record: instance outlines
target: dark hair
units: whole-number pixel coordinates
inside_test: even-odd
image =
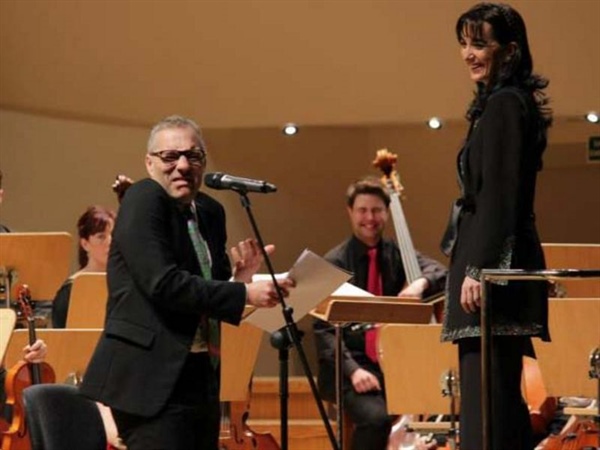
[[[374,195],[380,198],[385,203],[386,207],[389,207],[390,201],[390,197],[380,179],[373,177],[366,177],[355,182],[349,186],[346,196],[347,198],[347,205],[351,208],[353,207],[356,197],[361,194]]]
[[[543,91],[548,86],[549,81],[533,72],[533,61],[530,51],[525,23],[520,14],[508,4],[478,3],[460,16],[456,24],[456,35],[459,42],[463,37],[465,27],[476,39],[482,36],[484,23],[488,23],[491,27],[493,37],[498,43],[502,49],[511,43],[517,44],[515,51],[508,60],[500,62],[498,67],[494,68],[490,81],[486,87],[482,83],[478,83],[478,89],[466,115],[469,120],[475,120],[481,115],[488,97],[495,90],[504,86],[514,86],[523,90],[532,96],[538,112],[541,128],[545,138],[545,131],[551,123],[551,110],[547,107],[548,99]]]
[[[0,171],[0,189],[2,188],[2,184],[3,174],[1,170]]]
[[[116,216],[114,212],[101,206],[94,205],[87,208],[85,212],[80,217],[77,223],[78,235],[80,239],[87,239],[91,236],[98,233],[104,232],[111,221],[114,221]],[[87,253],[80,243],[78,245],[78,260],[80,269],[84,268],[88,263],[88,257]]]

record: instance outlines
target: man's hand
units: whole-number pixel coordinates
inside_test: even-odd
[[[243,241],[240,241],[236,247],[231,248],[231,255],[233,266],[233,280],[248,283],[252,282],[252,277],[259,269],[264,259],[258,243],[255,239],[247,239]],[[275,249],[275,245],[266,245],[265,250],[268,255],[272,254]]]
[[[272,307],[279,303],[279,299],[276,288],[272,281],[268,280],[258,281],[246,284],[247,292],[247,304],[258,307]],[[282,294],[286,298],[289,294],[289,290],[295,286],[295,282],[289,278],[285,278],[277,281]]]
[[[126,175],[118,174],[116,178],[112,185],[112,189],[117,195],[119,203],[120,203],[127,189],[132,185],[134,181]]]
[[[353,372],[351,376],[351,380],[354,390],[359,393],[365,393],[371,391],[381,391],[381,387],[378,378],[370,372],[364,369],[360,368]]]
[[[462,309],[467,313],[475,313],[479,310],[481,301],[481,283],[473,278],[466,276],[463,282],[461,290],[461,296],[460,301]]]
[[[28,345],[23,348],[24,358],[26,362],[33,363],[39,363],[43,362],[47,354],[47,346],[43,340],[37,339],[35,343],[31,345]]]
[[[424,293],[429,287],[429,282],[426,277],[422,277],[417,279],[410,284],[399,293],[397,297],[415,297],[422,298]]]

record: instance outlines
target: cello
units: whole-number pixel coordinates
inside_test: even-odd
[[[45,362],[37,363],[32,363],[22,360],[17,363],[8,371],[5,386],[7,398],[5,407],[12,408],[12,419],[7,430],[2,432],[2,450],[29,450],[31,446],[27,427],[25,421],[25,410],[22,396],[23,390],[33,384],[50,383],[55,383],[55,373],[51,366]],[[27,285],[17,286],[17,300],[19,307],[27,321],[29,336],[29,344],[33,345],[36,341],[35,320],[31,306],[31,295]]]

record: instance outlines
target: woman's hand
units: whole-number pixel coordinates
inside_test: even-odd
[[[460,300],[462,309],[467,313],[474,313],[478,312],[481,302],[481,282],[470,277],[466,276],[463,282],[461,290],[461,296]]]

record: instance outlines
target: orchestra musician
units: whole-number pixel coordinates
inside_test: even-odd
[[[199,127],[192,120],[179,116],[170,116],[157,123],[150,133],[145,161],[149,177],[132,185],[124,195],[113,234],[107,269],[109,295],[105,328],[88,367],[81,388],[83,394],[110,407],[119,432],[129,450],[152,449],[181,450],[195,448],[214,450],[218,449],[219,419],[218,326],[218,320],[239,324],[246,303],[258,307],[274,307],[279,299],[272,281],[251,282],[251,278],[262,262],[262,254],[255,240],[250,239],[240,242],[232,253],[233,272],[225,251],[226,231],[224,210],[220,204],[205,194],[197,195],[206,163],[206,149]],[[293,281],[287,278],[279,282],[285,296],[293,286]]]
[[[324,257],[330,262],[353,273],[351,283],[376,295],[422,297],[431,295],[443,290],[446,274],[445,266],[417,251],[418,262],[423,273],[422,277],[405,286],[406,278],[399,248],[393,240],[382,237],[389,215],[390,196],[378,178],[365,178],[350,185],[347,192],[347,210],[353,234],[350,238],[328,252]],[[375,356],[369,348],[369,331],[362,326],[352,325],[344,329],[342,345],[344,387],[343,394],[344,408],[355,426],[352,438],[352,450],[385,450],[394,418],[387,415],[384,376]],[[314,326],[319,364],[318,384],[321,396],[328,401],[335,401],[335,343],[334,328],[324,321],[316,320]]]
[[[32,345],[28,344],[23,349],[23,359],[30,363],[38,363],[43,362],[47,354],[47,345],[43,340],[37,339]],[[6,396],[5,384],[7,376],[7,369],[4,364],[4,361],[0,361],[0,416],[10,423],[12,419],[12,412],[9,408],[5,408]],[[4,190],[2,186],[3,174],[0,169],[0,206],[2,203],[4,194]],[[0,224],[0,233],[11,232],[7,227]]]
[[[481,332],[480,328],[481,270],[486,268],[543,270],[545,263],[535,224],[534,207],[536,176],[542,165],[542,154],[546,146],[546,131],[552,121],[543,90],[549,82],[533,72],[533,65],[524,20],[514,8],[503,4],[479,3],[459,17],[455,30],[462,57],[477,90],[466,115],[471,126],[457,163],[462,197],[455,203],[451,220],[442,244],[443,251],[451,257],[448,292],[446,298],[442,340],[458,343],[460,374],[460,444],[462,450],[481,450],[483,442],[481,415]],[[512,281],[492,285],[490,294],[494,301],[492,332],[492,410],[493,450],[528,450],[533,447],[528,409],[521,392],[522,355],[531,351],[531,335],[549,341],[547,290],[546,282]]]
[[[88,207],[84,213],[78,218],[77,227],[79,240],[78,245],[78,262],[80,270],[65,281],[57,292],[52,305],[52,327],[57,328],[65,328],[66,324],[73,278],[77,274],[85,272],[105,272],[107,264],[109,250],[116,216],[114,212],[103,207],[95,205]]]

